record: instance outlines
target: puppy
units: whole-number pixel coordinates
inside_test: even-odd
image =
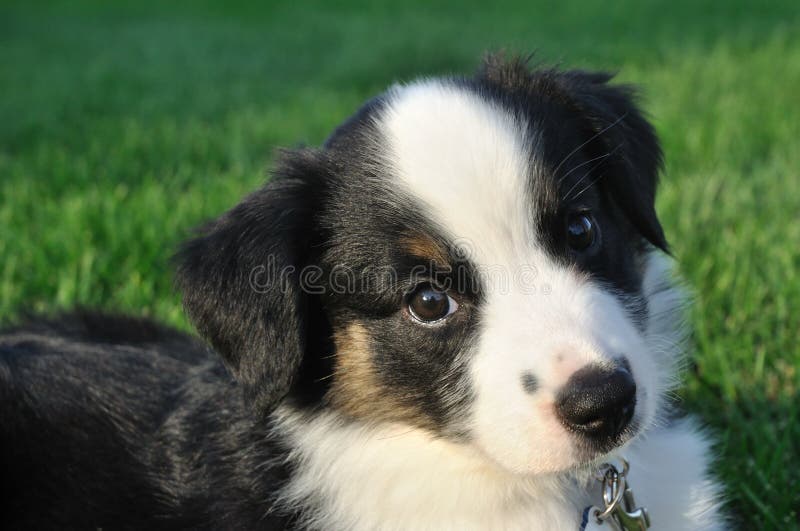
[[[687,419],[676,420],[668,402],[681,354],[681,295],[671,284],[666,240],[653,205],[662,155],[654,131],[637,107],[630,87],[609,84],[609,74],[530,68],[523,61],[489,58],[473,78],[426,79],[394,87],[367,103],[331,135],[322,148],[284,152],[270,182],[204,228],[177,255],[177,277],[188,315],[207,344],[149,321],[83,312],[8,329],[0,341],[0,417],[4,522],[6,527],[334,529],[578,529],[587,524],[587,507],[604,508],[598,472],[606,462],[630,462],[626,480],[656,530],[724,528],[718,512],[718,488],[707,476],[708,444]]]

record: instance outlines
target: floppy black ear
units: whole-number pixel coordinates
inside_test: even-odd
[[[572,71],[561,74],[561,82],[565,85],[571,101],[590,126],[590,131],[602,152],[597,154],[614,153],[607,160],[600,184],[608,189],[611,196],[642,236],[653,245],[668,253],[668,245],[655,210],[655,198],[659,175],[662,165],[662,153],[655,131],[637,106],[635,88],[625,85],[609,85],[612,74]]]
[[[298,278],[301,268],[310,261],[315,229],[315,218],[324,180],[324,170],[320,155],[311,151],[285,152],[278,169],[270,182],[201,230],[199,236],[185,243],[177,255],[177,283],[182,292],[185,309],[199,332],[221,355],[226,365],[241,385],[246,399],[260,413],[267,412],[287,394],[296,378],[307,347],[310,301],[300,288]]]

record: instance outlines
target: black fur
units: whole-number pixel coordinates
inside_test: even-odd
[[[3,503],[0,519],[6,528],[74,527],[79,528],[287,528],[297,517],[274,506],[274,495],[293,473],[284,458],[290,449],[280,433],[272,432],[270,413],[282,402],[312,412],[331,408],[332,332],[344,322],[367,322],[379,383],[394,392],[396,400],[425,417],[424,424],[445,437],[464,437],[456,419],[472,398],[459,381],[468,377],[457,355],[477,334],[482,282],[473,267],[424,215],[421,205],[393,189],[374,153],[381,139],[372,119],[386,104],[381,97],[370,102],[332,135],[321,149],[285,152],[272,181],[200,231],[177,253],[177,279],[189,317],[213,351],[193,337],[144,320],[84,313],[7,329],[0,340],[0,427]],[[630,88],[608,85],[610,75],[530,69],[522,62],[490,59],[475,78],[450,80],[524,115],[544,141],[539,154],[550,173],[534,178],[536,222],[553,256],[628,294],[635,295],[642,284],[636,260],[645,245],[668,248],[653,207],[661,154],[652,129],[636,108]],[[418,328],[398,318],[403,297],[419,278],[453,285],[465,311],[452,325],[435,329]],[[320,293],[308,288],[301,273],[308,266],[318,267],[323,277],[342,264],[353,272],[390,267],[399,273],[394,280],[373,276],[368,288],[340,294],[326,284]],[[564,246],[564,219],[577,206],[595,211],[604,236],[602,252],[577,257]],[[397,241],[408,234],[427,234],[450,255],[449,271],[412,275],[421,262],[398,249]]]
[[[269,433],[269,425],[249,414],[239,389],[213,353],[193,337],[141,319],[82,313],[8,329],[0,340],[0,400],[2,509],[0,519],[5,529],[96,528],[263,528],[282,529],[291,524],[291,517],[269,512],[272,495],[288,476],[288,469],[272,461],[284,451],[279,439]]]
[[[316,161],[317,153],[293,152],[291,162],[286,162],[276,173],[276,178],[206,227],[202,235],[185,244],[178,255],[178,283],[183,294],[185,307],[200,333],[214,346],[244,390],[246,398],[259,412],[267,412],[287,393],[294,383],[307,349],[315,347],[308,339],[325,333],[310,327],[314,324],[312,303],[299,287],[299,271],[312,261],[319,196],[324,193],[325,177]],[[254,273],[266,265],[284,274],[281,282],[272,282],[266,294],[253,289]]]

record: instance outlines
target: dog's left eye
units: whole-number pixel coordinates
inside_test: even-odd
[[[459,308],[457,302],[444,291],[437,289],[429,283],[423,283],[415,288],[407,297],[406,302],[409,313],[415,320],[425,324],[431,324],[439,322],[453,313]]]
[[[570,215],[567,222],[567,240],[569,247],[576,251],[582,251],[587,249],[593,245],[597,238],[597,227],[594,219],[589,212],[577,212]]]

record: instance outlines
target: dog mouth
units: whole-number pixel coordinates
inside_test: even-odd
[[[577,461],[579,462],[579,466],[593,466],[599,461],[607,458],[616,451],[624,447],[637,437],[641,431],[641,422],[639,418],[631,413],[629,418],[625,425],[619,431],[605,433],[600,437],[588,437],[578,434],[572,437]]]

